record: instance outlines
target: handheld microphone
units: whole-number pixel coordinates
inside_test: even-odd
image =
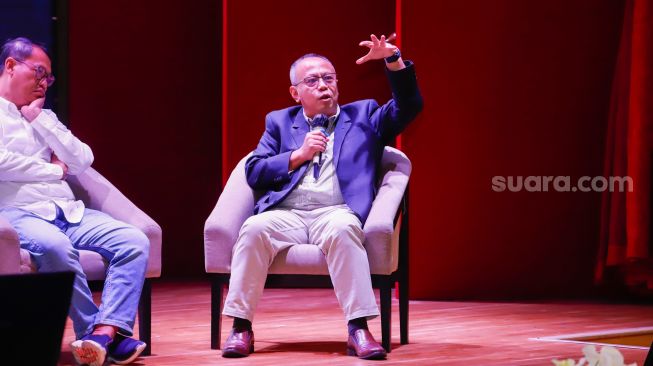
[[[326,132],[326,128],[328,124],[328,119],[326,115],[322,114],[318,114],[314,116],[311,122],[312,131],[319,131],[326,136],[327,136]],[[316,182],[320,173],[320,169],[322,162],[322,152],[316,152],[313,157],[313,174]]]

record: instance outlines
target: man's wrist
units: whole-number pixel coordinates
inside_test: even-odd
[[[42,110],[43,109],[38,108],[37,109],[33,109],[25,110],[26,111],[21,110],[21,113],[26,120],[31,123],[32,122],[39,116]]]
[[[392,55],[390,56],[385,58],[385,62],[387,63],[391,63],[396,62],[401,58],[401,53],[399,49],[397,47]]]
[[[301,148],[291,152],[289,162],[289,172],[292,171],[296,169],[306,161],[304,158]]]

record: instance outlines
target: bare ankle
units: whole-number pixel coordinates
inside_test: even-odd
[[[115,336],[117,332],[117,328],[113,326],[109,325],[99,324],[94,327],[92,334],[99,335],[107,335],[113,339]]]

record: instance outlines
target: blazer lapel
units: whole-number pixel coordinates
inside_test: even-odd
[[[294,148],[297,149],[301,147],[304,141],[306,133],[310,132],[309,131],[308,125],[303,115],[303,109],[300,109],[297,114],[292,123],[291,128],[291,133],[294,144]]]
[[[339,115],[334,134],[334,145],[334,167],[337,168],[341,150],[342,145],[347,134],[351,126],[351,120],[347,113],[342,109]]]

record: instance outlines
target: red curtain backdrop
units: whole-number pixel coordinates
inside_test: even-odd
[[[395,31],[395,0],[372,1],[333,0],[327,4],[320,2],[223,0],[224,8],[223,46],[222,123],[222,181],[226,181],[239,160],[255,148],[264,130],[265,115],[270,111],[295,105],[288,91],[289,86],[288,71],[292,62],[305,53],[313,52],[325,55],[332,61],[337,71],[340,91],[340,103],[345,104],[359,99],[372,98],[383,103],[391,97],[381,62],[372,62],[356,66],[355,60],[366,53],[358,44],[361,40],[368,39],[371,33],[389,34]]]
[[[413,163],[410,191],[410,293],[412,299],[465,299],[549,296],[580,296],[594,291],[594,271],[601,224],[601,193],[581,192],[494,192],[491,187],[492,176],[602,176],[606,134],[612,84],[623,21],[624,2],[609,0],[543,0],[531,1],[509,0],[487,1],[481,0],[401,1],[401,28],[402,54],[414,61],[425,102],[424,111],[402,136],[402,148]]]
[[[645,281],[649,289],[653,287],[653,274],[651,256],[651,178],[653,147],[653,46],[653,7],[648,0],[629,0],[626,4],[621,41],[613,85],[606,147],[605,176],[627,176],[633,179],[633,192],[606,192],[603,197],[601,242],[596,273],[596,280],[600,281],[604,279],[607,267],[623,268],[627,283],[637,285]]]

